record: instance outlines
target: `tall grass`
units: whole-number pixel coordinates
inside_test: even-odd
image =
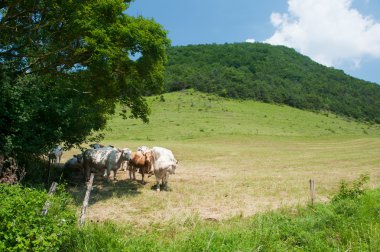
[[[91,223],[79,230],[73,238],[71,243],[66,244],[64,251],[379,251],[380,245],[380,190],[374,190],[344,197],[340,197],[328,204],[319,204],[314,207],[310,206],[304,207],[290,208],[259,214],[249,218],[238,216],[228,220],[220,221],[205,220],[196,215],[192,217],[177,223],[169,222],[153,225],[148,228],[143,228],[119,225],[111,222],[97,223]]]

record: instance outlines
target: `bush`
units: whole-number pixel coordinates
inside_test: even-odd
[[[23,187],[19,185],[10,185],[0,184],[0,196],[1,200],[0,215],[0,251],[8,250],[6,251],[58,251],[61,245],[68,241],[76,221],[75,214],[73,210],[67,207],[72,199],[65,193],[62,186],[58,186],[56,193],[50,197],[50,207],[46,216],[42,216],[41,212],[48,197],[46,190]]]
[[[357,180],[353,181],[351,186],[345,181],[344,180],[340,182],[340,189],[337,195],[334,196],[333,201],[337,201],[343,199],[354,199],[365,193],[365,189],[364,186],[369,180],[369,176],[367,175],[362,174]]]

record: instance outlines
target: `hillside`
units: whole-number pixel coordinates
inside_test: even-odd
[[[310,178],[315,179],[317,187],[317,202],[324,202],[337,190],[341,179],[351,181],[366,173],[371,177],[370,186],[378,187],[379,177],[380,125],[360,123],[330,114],[319,114],[290,107],[270,104],[250,100],[244,101],[228,99],[191,90],[185,90],[147,98],[152,110],[149,125],[134,119],[123,120],[117,115],[110,119],[103,143],[122,148],[127,147],[135,151],[138,146],[145,145],[149,147],[160,146],[170,149],[180,162],[175,175],[170,175],[169,182],[171,191],[158,194],[152,188],[156,182],[154,177],[146,178],[147,184],[128,180],[128,172],[121,171],[117,173],[118,180],[111,184],[102,184],[102,174],[98,174],[97,187],[91,194],[91,204],[88,217],[92,220],[112,220],[146,226],[156,223],[173,223],[197,216],[203,219],[213,219],[220,220],[240,215],[249,216],[262,211],[271,210],[284,206],[304,205],[309,200],[308,182]],[[73,188],[78,207],[82,204],[85,188],[81,191]],[[64,153],[63,161],[71,157],[76,151]],[[137,180],[142,177],[137,173]]]
[[[323,66],[289,48],[258,43],[235,43],[237,44],[176,46],[168,49],[168,55],[169,61],[166,67],[165,80],[165,91],[174,91],[192,87],[203,92],[213,93],[225,97],[245,99],[252,99],[265,102],[283,104],[302,109],[318,111],[329,111],[335,114],[342,115],[362,120],[380,123],[380,85],[368,82],[346,75],[343,71]]]
[[[344,137],[353,136],[380,136],[380,126],[376,124],[360,123],[328,113],[315,113],[286,106],[282,106],[253,101],[242,101],[224,98],[214,95],[206,94],[189,89],[183,91],[168,93],[161,96],[149,97],[148,102],[152,110],[149,124],[145,124],[141,120],[133,119],[124,120],[116,114],[109,122],[107,127],[113,130],[106,132],[106,141],[111,142],[118,139],[141,141],[154,141],[195,139],[208,137],[243,136],[275,136],[319,137],[340,136]]]

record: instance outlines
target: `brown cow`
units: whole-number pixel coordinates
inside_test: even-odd
[[[152,155],[150,151],[144,151],[146,152],[139,151],[135,151],[137,152],[132,152],[131,157],[131,158],[128,162],[129,178],[132,179],[132,174],[133,176],[133,180],[136,180],[135,173],[139,168],[139,172],[142,176],[142,180],[141,183],[143,184],[145,183],[144,178],[144,174],[147,173],[151,173],[151,165]]]

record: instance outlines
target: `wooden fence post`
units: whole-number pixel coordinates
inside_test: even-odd
[[[78,221],[80,225],[83,225],[85,221],[86,212],[88,207],[88,202],[90,197],[90,193],[92,189],[92,186],[94,178],[94,173],[91,173],[90,179],[88,183],[87,184],[87,189],[83,203],[83,204],[80,216]]]
[[[311,201],[311,205],[314,206],[315,200],[315,188],[314,179],[310,179],[310,193]]]
[[[42,215],[46,215],[48,211],[49,206],[50,208],[50,203],[49,198],[46,201],[41,213]],[[48,197],[49,197],[55,192],[57,186],[57,182],[53,182],[51,185],[51,186],[48,193]]]

